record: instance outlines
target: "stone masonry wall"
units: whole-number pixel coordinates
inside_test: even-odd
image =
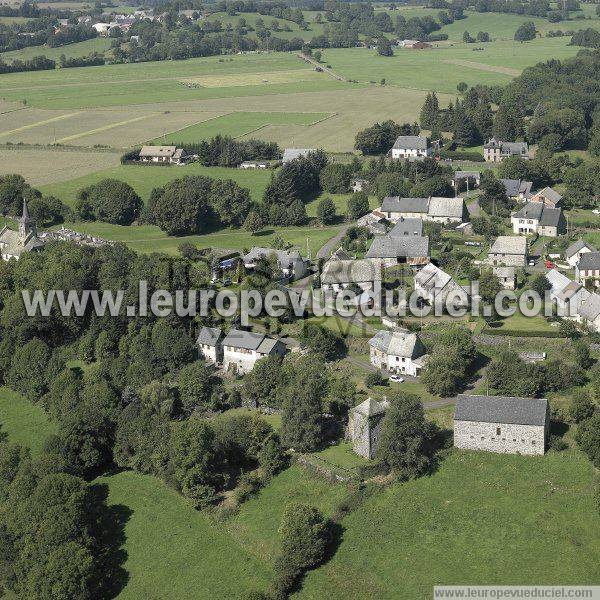
[[[538,426],[462,421],[454,420],[454,446],[458,448],[478,450],[483,450],[500,453],[519,453],[525,455],[543,455],[545,451],[545,430],[544,426]],[[498,427],[501,432],[498,436]]]

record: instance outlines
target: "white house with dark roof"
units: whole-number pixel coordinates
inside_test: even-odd
[[[427,357],[425,348],[418,335],[407,330],[380,330],[369,340],[371,364],[381,369],[400,374],[405,374],[415,377],[419,376]]]
[[[487,263],[493,266],[513,266],[518,267],[526,265],[528,253],[527,246],[527,238],[519,236],[499,236],[492,245],[488,253]]]
[[[520,201],[528,201],[531,197],[531,191],[534,184],[530,181],[510,179],[500,179],[499,181],[502,183],[506,191],[506,194],[509,198]]]
[[[385,197],[382,203],[381,211],[386,217],[386,218],[394,223],[401,219],[419,219],[438,222],[447,224],[454,223],[461,223],[468,220],[468,213],[463,198],[459,197],[455,198],[432,197],[430,198],[413,198]]]
[[[448,297],[452,294],[452,298],[455,299],[455,304],[462,305],[468,304],[468,296],[464,289],[447,273],[432,263],[429,263],[414,275],[414,288],[420,295],[432,305],[436,302],[445,302]]]
[[[249,270],[254,270],[260,259],[268,259],[272,257],[285,277],[296,279],[300,279],[306,275],[308,271],[306,263],[297,250],[278,250],[270,248],[252,247],[248,253],[243,256],[244,267]]]
[[[562,203],[563,196],[552,188],[550,187],[546,187],[541,190],[535,193],[531,198],[531,202],[541,203],[550,208],[556,208]]]
[[[0,255],[5,262],[11,259],[19,260],[22,254],[32,251],[39,250],[43,245],[43,241],[38,238],[35,222],[29,215],[27,205],[25,200],[23,200],[23,211],[18,223],[18,231],[12,230],[5,226],[0,230]]]
[[[593,251],[589,252],[583,253],[575,266],[575,275],[577,280],[584,285],[588,285],[590,284],[596,287],[600,286],[600,252]]]
[[[143,146],[142,147],[139,153],[139,160],[143,162],[171,163],[176,164],[181,164],[186,161],[187,156],[184,150],[175,146]]]
[[[544,455],[549,431],[550,419],[548,400],[544,399],[516,397],[458,395],[454,416],[454,447],[464,449],[527,455]]]
[[[261,333],[250,332],[236,329],[232,329],[222,341],[223,353],[223,365],[225,370],[233,370],[239,374],[244,374],[250,372],[253,368],[256,362],[262,358],[272,355],[278,355],[283,356],[286,351],[285,345],[280,341]]]
[[[391,150],[391,159],[421,159],[432,156],[433,150],[427,137],[423,136],[399,136],[396,140]]]
[[[561,208],[550,208],[546,205],[540,202],[532,202],[527,203],[518,211],[511,215],[511,221],[514,233],[519,234],[528,234],[537,233],[545,236],[554,237],[566,233],[566,221]]]
[[[300,157],[304,157],[313,152],[316,152],[316,149],[307,149],[285,148],[283,154],[282,163],[285,164],[291,161]]]
[[[512,156],[519,156],[525,159],[529,159],[529,153],[528,144],[525,142],[505,142],[492,137],[483,145],[483,154],[486,162],[500,162],[506,158]]]
[[[380,259],[375,259],[367,258],[358,260],[341,260],[337,259],[329,260],[323,267],[321,275],[321,286],[324,291],[332,291],[336,292],[353,286],[357,286],[364,291],[371,291],[375,290],[381,286],[383,264]]]
[[[223,348],[222,344],[223,336],[221,329],[208,327],[202,327],[196,340],[200,356],[206,360],[214,364],[221,364],[223,360]]]
[[[567,262],[570,266],[575,268],[577,264],[580,260],[582,255],[591,252],[597,252],[596,248],[582,239],[581,239],[571,244],[566,250],[565,253],[565,258]]]

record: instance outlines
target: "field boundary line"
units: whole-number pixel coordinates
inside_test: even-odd
[[[26,125],[7,131],[0,132],[0,137],[1,137],[24,131],[40,126],[56,122],[70,118],[79,114],[83,111],[77,111],[77,112],[61,115],[40,121]]]
[[[311,127],[321,123],[340,114],[341,113],[335,112],[331,113],[324,117],[307,125],[307,127]]]
[[[157,113],[149,113],[151,114],[144,115],[127,120],[114,123],[91,130],[84,132],[67,136],[56,141],[60,143],[73,140],[103,132],[120,126],[129,124],[143,120],[157,115]]]
[[[300,59],[313,65],[319,68],[323,72],[328,74],[336,80],[344,82],[348,82],[348,79],[340,75],[335,72],[330,68],[321,64],[311,57],[303,54],[299,52],[296,56]]]
[[[171,131],[163,135],[170,135],[175,134],[184,130],[190,127],[193,127],[202,123],[206,123],[213,120],[226,116],[233,114],[239,111],[232,111],[218,115],[212,116],[207,119],[198,121],[185,126],[175,130]],[[158,136],[156,137],[145,140],[145,142],[150,142],[164,136]],[[192,111],[179,111],[182,112],[194,112]]]

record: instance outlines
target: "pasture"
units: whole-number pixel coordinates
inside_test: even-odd
[[[32,46],[13,51],[0,53],[0,58],[6,62],[11,62],[16,59],[23,60],[29,60],[38,56],[44,56],[57,62],[63,54],[68,58],[77,58],[89,55],[95,52],[103,53],[109,49],[111,41],[107,38],[94,38],[58,47],[38,46]]]

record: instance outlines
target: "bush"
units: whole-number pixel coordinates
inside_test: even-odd
[[[383,375],[378,369],[377,371],[368,373],[365,378],[365,385],[370,388],[381,385],[387,385],[387,380],[383,376]]]
[[[558,452],[566,450],[568,448],[568,444],[565,442],[561,436],[552,433],[549,437],[549,448],[553,450]]]

